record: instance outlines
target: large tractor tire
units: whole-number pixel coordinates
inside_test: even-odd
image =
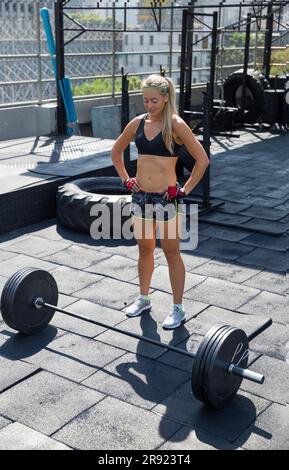
[[[258,120],[262,113],[264,105],[264,90],[269,88],[269,83],[264,77],[257,72],[249,68],[247,75],[246,100],[244,119],[245,123],[253,124]],[[241,108],[242,91],[243,75],[243,71],[238,71],[228,76],[224,83],[224,98],[228,107]]]
[[[124,212],[123,210],[125,206],[130,205],[131,199],[131,194],[122,186],[120,178],[116,177],[109,177],[94,177],[79,179],[69,182],[58,188],[57,197],[57,217],[61,224],[71,229],[82,232],[91,233],[92,225],[96,218],[98,210],[104,214],[109,214],[109,221],[107,217],[105,223],[109,224],[110,234],[117,233],[121,227],[123,223],[130,219],[129,210],[128,206]]]

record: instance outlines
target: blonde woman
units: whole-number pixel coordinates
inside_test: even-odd
[[[186,321],[185,309],[182,303],[185,281],[185,268],[180,253],[180,243],[178,230],[174,230],[172,235],[172,225],[178,218],[178,204],[184,196],[189,194],[201,179],[209,163],[208,157],[202,146],[195,137],[185,121],[178,116],[176,106],[176,93],[174,83],[170,78],[157,75],[151,75],[142,82],[143,100],[146,113],[132,119],[114,144],[111,155],[114,166],[123,183],[132,193],[132,199],[131,212],[133,220],[134,235],[137,241],[139,252],[138,269],[140,289],[140,293],[135,302],[126,309],[126,316],[135,317],[151,307],[149,289],[154,267],[154,251],[156,244],[156,227],[158,223],[161,247],[168,263],[170,281],[173,294],[173,303],[172,310],[164,321],[162,326],[166,329],[174,329]],[[178,148],[182,143],[195,160],[195,164],[191,175],[182,188],[178,184],[175,170],[176,166]],[[134,139],[138,152],[137,171],[134,177],[129,176],[123,163],[122,154],[129,144]]]

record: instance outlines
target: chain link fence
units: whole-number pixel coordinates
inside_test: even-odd
[[[130,76],[130,90],[140,89],[141,78],[151,73],[159,73],[161,65],[178,86],[180,71],[182,10],[177,8],[166,8],[159,17],[159,12],[135,6],[151,4],[149,2],[133,0],[116,3],[114,8],[109,8],[113,2],[88,0],[70,0],[65,8],[64,26],[65,30],[65,73],[72,81],[74,97],[103,95],[114,96],[121,91],[121,66]],[[17,104],[34,103],[39,104],[56,99],[56,86],[39,10],[43,7],[49,8],[52,27],[54,31],[54,0],[0,0],[0,106]],[[207,19],[205,25],[197,21],[194,26],[193,66],[192,83],[205,83],[209,78],[211,40],[207,33],[211,25]],[[219,35],[220,42],[217,63],[217,79],[222,79],[233,71],[242,66],[244,47],[236,42],[232,44],[232,32]],[[258,38],[251,50],[250,64],[255,66],[258,62]],[[162,5],[171,7],[177,4],[172,1],[164,1]],[[125,3],[134,9],[127,9],[126,14],[123,7]],[[102,9],[88,9],[98,4]],[[81,28],[86,28],[86,33],[79,35]],[[161,32],[157,32],[157,25],[161,25]],[[85,9],[74,9],[80,5]],[[179,4],[188,4],[179,0]],[[76,34],[80,36],[72,41]]]

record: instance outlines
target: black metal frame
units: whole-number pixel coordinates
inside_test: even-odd
[[[210,71],[210,77],[204,97],[203,110],[202,115],[204,124],[203,137],[203,145],[210,159],[210,147],[215,79],[216,57],[218,49],[218,34],[222,30],[218,25],[218,16],[222,8],[236,7],[235,4],[224,4],[225,0],[221,0],[219,4],[213,5],[199,6],[208,10],[219,9],[210,13],[196,12],[198,0],[189,0],[187,6],[164,6],[156,1],[152,1],[150,7],[141,7],[145,10],[152,10],[157,30],[136,30],[140,32],[179,32],[175,29],[162,29],[162,10],[169,9],[183,9],[182,28],[181,55],[179,114],[185,121],[189,121],[189,116],[195,114],[191,109],[192,75],[192,67],[194,20],[200,22],[210,29],[208,36],[212,35],[212,41]],[[252,21],[254,18],[259,32],[261,28],[261,20],[266,18],[266,28],[263,67],[265,78],[269,78],[272,40],[274,23],[274,13],[279,11],[279,21],[281,8],[289,4],[288,0],[278,1],[271,0],[255,2],[248,4],[239,3],[239,22],[222,29],[226,31],[238,29],[245,23],[246,27],[246,35],[244,61],[244,78],[242,86],[241,115],[241,122],[244,122],[244,115],[246,103],[246,72],[248,68],[251,26]],[[126,20],[127,10],[139,8],[126,6],[120,7],[113,5],[113,10],[122,10],[124,14],[124,29],[98,29],[86,28],[70,17],[64,10],[103,10],[107,7],[75,7],[67,6],[71,0],[58,0],[55,4],[55,17],[57,60],[57,79],[63,78],[65,73],[64,58],[64,47],[78,37],[88,31],[123,32],[134,32],[134,30],[128,29]],[[210,202],[210,171],[208,167],[202,180],[203,184],[201,212],[205,212],[219,206]],[[128,80],[122,69],[122,130],[129,121],[129,103]],[[59,133],[65,134],[65,111],[59,88],[57,85],[57,101],[58,105],[57,116]],[[63,29],[63,16],[70,19],[76,27]],[[65,44],[64,37],[64,31],[74,31],[78,33]],[[242,8],[253,7],[254,14],[249,13],[246,19],[242,20]],[[182,162],[178,161],[177,168],[177,178],[182,178],[184,174]],[[207,17],[212,18],[213,24],[211,28],[205,23],[201,21],[199,17]],[[130,153],[129,148],[125,153],[125,163],[130,163]],[[267,14],[263,14],[264,8],[267,8]],[[278,27],[282,24],[277,20]],[[260,9],[256,13],[256,8]],[[273,7],[277,7],[274,11]]]

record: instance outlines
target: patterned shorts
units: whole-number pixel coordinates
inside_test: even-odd
[[[132,216],[143,219],[148,220],[167,221],[175,219],[177,214],[179,213],[179,201],[168,201],[164,199],[165,192],[161,193],[140,191],[132,194],[132,199],[130,211]]]

